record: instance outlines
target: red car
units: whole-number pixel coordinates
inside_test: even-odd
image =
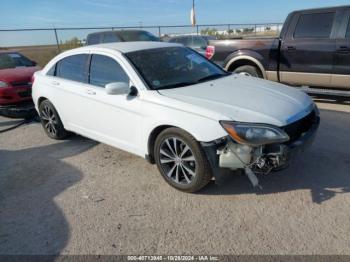
[[[3,115],[14,116],[21,111],[29,110],[32,106],[32,102],[31,91],[32,81],[31,79],[34,73],[40,69],[35,63],[18,52],[13,52],[7,51],[5,52],[0,52],[0,111]]]

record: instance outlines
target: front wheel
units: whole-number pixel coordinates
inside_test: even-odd
[[[178,190],[191,193],[195,192],[206,186],[212,177],[211,169],[205,153],[198,142],[189,133],[177,128],[169,128],[160,133],[155,142],[154,155],[159,170],[166,182]]]
[[[254,77],[261,78],[263,77],[258,68],[254,66],[248,65],[244,65],[239,67],[232,71],[235,73],[242,75]]]
[[[53,139],[60,140],[64,139],[69,136],[69,131],[65,130],[60,118],[56,110],[51,102],[47,100],[44,100],[39,106],[39,112],[42,125],[46,133],[49,137]]]

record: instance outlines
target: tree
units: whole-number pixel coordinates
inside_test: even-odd
[[[243,33],[247,33],[245,34],[250,33],[254,31],[254,28],[244,28],[243,31]]]

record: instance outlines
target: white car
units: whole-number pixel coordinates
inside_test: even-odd
[[[258,186],[257,173],[268,173],[285,167],[293,154],[312,142],[319,124],[319,116],[318,109],[308,95],[293,88],[260,79],[228,73],[191,49],[176,44],[156,42],[128,42],[83,47],[62,53],[49,62],[45,68],[34,75],[33,98],[43,126],[48,136],[54,139],[64,139],[71,131],[146,158],[150,163],[156,163],[161,174],[168,183],[181,191],[194,192],[205,186],[212,178],[216,178],[226,170],[244,170],[254,186]]]

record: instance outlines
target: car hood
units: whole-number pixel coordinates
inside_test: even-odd
[[[36,66],[32,67],[21,67],[5,69],[1,69],[0,72],[0,81],[11,82],[15,81],[19,81],[23,80],[30,79],[34,73],[35,72],[39,70],[40,70],[40,68]]]
[[[274,124],[272,125],[283,126],[298,120],[306,115],[313,110],[313,102],[308,95],[294,88],[277,83],[261,79],[234,74],[230,76],[224,77],[219,79],[185,87],[172,89],[158,90],[161,94],[167,97],[191,104],[204,109],[212,111],[216,113],[218,117],[224,117],[231,120],[245,122]],[[216,119],[220,121],[226,119]]]

